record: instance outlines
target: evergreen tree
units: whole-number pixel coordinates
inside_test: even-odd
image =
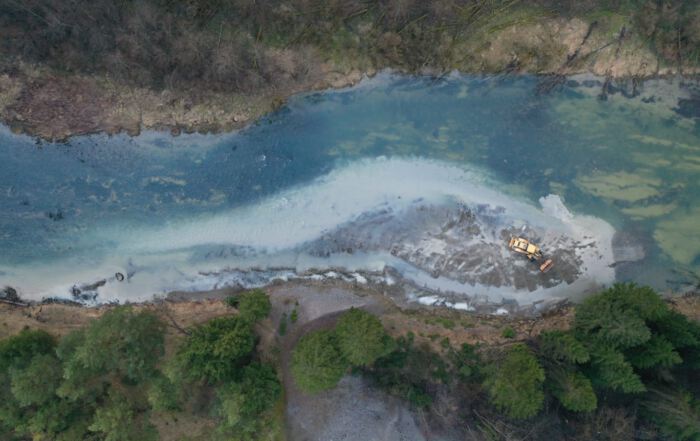
[[[584,374],[574,369],[565,369],[555,369],[547,371],[547,378],[552,393],[562,404],[567,409],[576,412],[591,412],[597,408],[597,398],[591,382]]]
[[[179,349],[177,355],[181,370],[181,374],[194,381],[205,380],[211,383],[235,378],[239,370],[253,351],[255,344],[255,338],[249,322],[236,316],[216,318],[193,328],[190,335]]]
[[[354,366],[368,366],[385,353],[388,346],[388,337],[381,323],[377,317],[365,311],[358,309],[352,308],[340,317],[336,326],[336,334],[339,348],[343,356]]]
[[[540,350],[543,356],[559,361],[578,364],[584,363],[590,360],[590,356],[588,350],[583,343],[576,339],[574,335],[568,332],[558,331],[549,331],[541,334],[539,339],[540,341]]]
[[[222,419],[220,430],[233,433],[244,439],[258,439],[254,437],[260,430],[260,416],[271,409],[281,396],[281,385],[274,368],[268,364],[254,363],[245,367],[243,372],[242,381],[225,385],[218,390],[219,408],[218,412]]]
[[[662,319],[670,311],[658,294],[648,287],[641,287],[630,283],[628,284],[616,284],[599,294],[589,297],[581,304],[577,306],[574,327],[580,340],[600,343],[606,346],[622,349],[626,349],[643,344],[651,338],[651,331],[645,322]]]
[[[663,389],[657,388],[650,391],[647,399],[642,402],[642,408],[645,414],[660,427],[662,433],[672,440],[685,441],[700,441],[700,401],[684,390]]]
[[[300,339],[292,354],[292,373],[297,384],[303,391],[314,393],[335,387],[347,369],[348,364],[337,347],[336,335],[330,331],[317,331],[308,334]]]
[[[523,419],[535,416],[542,408],[544,399],[543,384],[545,377],[544,371],[536,358],[527,346],[523,344],[518,344],[513,346],[504,354],[503,358],[497,361],[488,376],[485,383],[493,404],[512,418]]]
[[[611,347],[606,347],[601,345],[594,348],[591,354],[592,358],[593,380],[598,387],[607,388],[627,393],[637,393],[644,392],[646,389],[639,376],[634,370],[631,364],[627,361],[622,353]]]

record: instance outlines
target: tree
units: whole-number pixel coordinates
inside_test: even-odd
[[[502,359],[497,361],[490,375],[488,375],[485,383],[493,404],[512,418],[522,419],[529,418],[537,414],[543,406],[544,394],[542,387],[545,376],[544,372],[537,359],[525,344],[517,344],[510,348]]]
[[[55,392],[62,378],[62,367],[57,359],[53,355],[44,354],[34,356],[28,366],[23,369],[11,369],[11,387],[12,393],[17,400],[20,406],[41,405],[56,397]]]
[[[82,436],[87,432],[88,421],[87,418],[93,409],[81,402],[75,402],[65,399],[55,398],[38,407],[36,411],[29,419],[27,426],[29,432],[35,435],[40,434],[44,436],[35,436],[35,438],[60,439],[70,440],[71,439],[86,439]]]
[[[57,391],[58,395],[74,401],[80,400],[91,401],[95,400],[104,393],[104,390],[107,385],[103,378],[105,373],[98,370],[92,366],[88,367],[83,364],[81,359],[75,356],[79,348],[84,344],[86,328],[82,328],[74,331],[68,334],[61,339],[56,350],[56,353],[63,364],[63,381],[60,385]]]
[[[138,382],[146,380],[155,373],[155,366],[164,352],[164,325],[156,315],[148,311],[135,312],[129,307],[117,307],[107,312],[100,318],[94,321],[85,329],[83,334],[74,336],[68,343],[72,345],[71,349],[68,376],[73,374],[70,370],[82,368],[92,373],[115,373],[131,381]],[[68,347],[61,349],[67,354]]]
[[[661,319],[670,311],[658,294],[648,287],[640,287],[634,284],[627,284],[616,284],[604,291],[588,298],[576,308],[574,327],[578,337],[584,341],[593,341],[616,348],[625,349],[643,344],[651,338],[651,332],[646,322]]]
[[[255,347],[255,339],[249,322],[237,316],[216,318],[193,328],[190,335],[179,349],[177,355],[182,374],[191,380],[205,380],[211,383],[235,378],[238,371]]]
[[[641,369],[656,367],[669,367],[681,363],[682,359],[671,343],[665,337],[658,335],[653,335],[645,344],[635,348],[631,348],[626,357],[634,367]]]
[[[168,378],[161,374],[156,377],[152,380],[148,390],[148,401],[154,411],[165,411],[180,410],[181,399],[180,394],[181,389]]]
[[[307,392],[315,393],[335,387],[338,382],[348,368],[348,364],[337,347],[336,335],[331,331],[316,331],[306,335],[300,339],[292,354],[292,372],[296,382],[301,389]]]
[[[388,337],[379,319],[373,315],[363,310],[353,308],[343,314],[338,321],[335,331],[337,338],[338,346],[343,356],[354,366],[366,366],[370,365],[379,357],[386,353],[387,343]]]
[[[540,342],[540,351],[543,356],[553,360],[579,364],[589,361],[590,357],[589,353],[585,345],[576,339],[575,336],[568,332],[558,331],[548,331],[541,334],[539,338]]]
[[[259,427],[260,415],[271,409],[274,404],[281,397],[281,386],[274,367],[268,364],[254,363],[245,367],[241,382],[228,384],[216,391],[220,402],[219,413],[222,418],[222,429],[226,431],[234,431],[239,434],[243,433],[253,435],[258,432]]]
[[[587,377],[580,372],[572,369],[555,369],[547,373],[548,380],[553,394],[562,404],[567,409],[576,412],[591,412],[597,408],[597,398],[591,382]]]
[[[271,309],[271,304],[268,296],[262,289],[254,289],[241,294],[238,303],[238,309],[242,317],[252,322],[256,322],[268,316]]]
[[[662,433],[671,439],[681,441],[700,441],[700,400],[694,399],[688,391],[665,389],[655,389],[650,392],[647,400],[643,401],[642,408],[646,415],[660,427]]]
[[[129,399],[118,392],[111,391],[107,402],[95,412],[93,423],[89,427],[89,431],[101,433],[104,437],[104,441],[155,441],[158,437],[158,433],[143,415],[138,415],[137,410],[133,408]]]
[[[40,354],[47,354],[53,352],[55,345],[55,341],[53,337],[45,331],[37,330],[23,329],[20,333],[4,340],[0,341],[0,372],[6,371],[11,367],[15,367],[22,368],[27,365],[34,356]]]
[[[595,347],[591,354],[591,362],[593,370],[591,378],[598,387],[606,388],[627,393],[637,393],[644,392],[646,389],[639,376],[634,370],[632,366],[625,358],[623,354],[614,348],[600,345]]]

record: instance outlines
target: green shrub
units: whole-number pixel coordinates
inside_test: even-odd
[[[503,330],[502,333],[502,337],[505,338],[511,339],[515,337],[516,335],[516,333],[514,329],[510,326],[506,326]]]
[[[280,321],[278,327],[278,333],[281,337],[282,336],[286,335],[288,325],[287,320],[287,314],[283,313],[280,319]]]
[[[335,334],[330,331],[318,331],[307,334],[300,339],[292,354],[292,373],[297,384],[303,391],[314,393],[335,387],[335,386],[346,371],[349,365],[340,352]]]
[[[479,373],[480,358],[476,351],[474,346],[464,342],[458,351],[452,350],[449,355],[450,361],[454,369],[461,380],[470,380],[477,376]]]
[[[254,322],[261,320],[269,315],[271,308],[269,297],[262,289],[254,289],[241,294],[238,303],[238,309],[242,318]]]
[[[523,419],[535,416],[543,407],[544,395],[542,387],[545,377],[544,372],[537,359],[525,344],[518,344],[513,346],[495,363],[491,372],[487,378],[485,384],[490,395],[491,401],[497,408],[505,412],[509,417]]]
[[[291,313],[290,320],[292,324],[296,323],[298,319],[298,312],[296,306],[292,311]]]

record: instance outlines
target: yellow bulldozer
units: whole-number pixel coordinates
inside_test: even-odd
[[[553,267],[553,263],[552,259],[545,259],[545,258],[540,248],[526,239],[512,236],[509,243],[509,248],[517,253],[524,254],[531,262],[535,262],[539,264],[539,268],[541,272],[545,273]]]

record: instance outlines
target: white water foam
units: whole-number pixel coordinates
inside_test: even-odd
[[[600,286],[613,282],[611,241],[614,230],[601,219],[571,214],[556,195],[541,199],[542,209],[496,190],[498,183],[488,180],[484,174],[442,162],[418,158],[408,159],[377,158],[355,162],[336,169],[327,175],[305,185],[288,189],[250,205],[233,209],[225,213],[198,217],[186,221],[146,227],[123,225],[97,230],[83,239],[79,246],[89,249],[90,245],[112,241],[118,244],[109,258],[10,267],[0,267],[3,283],[17,288],[23,298],[37,300],[47,297],[70,297],[71,287],[106,279],[106,284],[98,288],[98,301],[141,301],[175,290],[201,290],[225,286],[225,270],[244,270],[254,268],[284,268],[296,271],[341,267],[351,271],[381,271],[386,265],[398,267],[399,273],[426,287],[474,296],[483,294],[495,302],[509,297],[525,303],[595,285]],[[534,293],[511,288],[462,285],[457,281],[436,279],[411,270],[388,253],[338,255],[327,258],[314,257],[303,254],[303,245],[366,213],[387,207],[398,212],[419,201],[439,204],[449,199],[473,206],[481,204],[505,207],[505,219],[513,226],[530,225],[558,234],[565,234],[578,240],[595,242],[595,246],[582,250],[583,273],[573,285],[539,289]],[[196,251],[211,246],[243,247],[247,250],[243,255],[200,258]],[[130,275],[126,282],[117,282],[113,275],[117,272]]]

